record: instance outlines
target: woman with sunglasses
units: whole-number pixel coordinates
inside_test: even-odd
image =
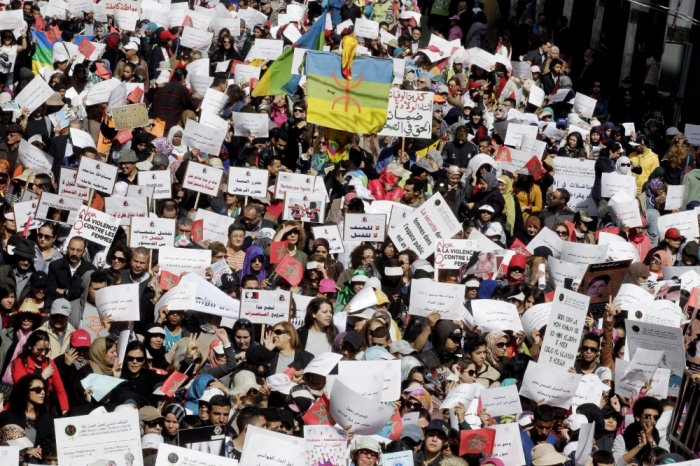
[[[571,234],[567,225],[562,222],[557,222],[552,228],[555,234],[563,241],[571,241]]]
[[[365,436],[355,436],[354,440],[353,440],[350,454],[352,466],[375,466],[380,464],[379,460],[382,450],[377,440],[371,437]]]
[[[508,353],[508,347],[510,340],[509,335],[502,331],[492,331],[487,334],[485,338],[487,345],[487,362],[500,372],[510,359],[507,355]]]
[[[289,220],[282,223],[278,228],[274,237],[273,242],[284,241],[288,241],[288,254],[301,263],[304,269],[308,260],[308,256],[303,250],[307,245],[305,232],[300,222]],[[265,249],[266,257],[269,257],[269,247]]]
[[[18,383],[21,378],[27,375],[40,373],[47,383],[47,390],[46,395],[54,395],[58,402],[59,407],[53,406],[54,409],[61,412],[65,415],[70,408],[68,398],[61,379],[55,362],[48,357],[50,350],[50,338],[47,333],[42,330],[37,330],[31,334],[27,340],[19,357],[12,363],[12,380],[13,384]],[[47,408],[52,408],[47,400]]]
[[[136,340],[131,342],[127,345],[126,352],[124,359],[124,369],[121,374],[121,378],[127,381],[129,386],[129,390],[133,391],[141,398],[136,401],[142,406],[149,406],[152,393],[156,384],[165,381],[168,375],[161,375],[149,369],[146,364],[146,347],[143,342]]]
[[[239,278],[243,284],[243,277],[250,275],[257,277],[258,283],[262,284],[267,278],[267,261],[263,249],[256,245],[252,245],[247,249],[243,263],[242,269],[240,271]]]
[[[304,350],[299,335],[293,325],[288,322],[281,322],[273,326],[272,331],[268,331],[263,340],[265,347],[274,353],[274,358],[270,366],[270,375],[282,373],[291,367],[300,370],[306,367],[313,360],[314,355]]]
[[[300,284],[301,293],[306,296],[317,296],[319,292],[320,281],[325,278],[324,257],[318,254],[314,254],[310,256],[309,261],[306,265],[304,276]]]
[[[663,279],[663,271],[662,267],[669,267],[673,265],[673,260],[670,254],[665,250],[658,250],[648,256],[648,264],[650,272],[651,272],[657,275],[657,280]]]
[[[58,249],[53,246],[56,239],[56,234],[57,224],[49,222],[41,226],[36,233],[38,252],[34,261],[34,266],[36,270],[48,273],[48,268],[51,262],[61,259],[63,256]]]
[[[119,244],[115,246],[110,250],[110,254],[108,256],[108,268],[112,268],[113,270],[118,271],[127,268],[128,264],[130,264],[132,255],[131,250],[128,246]]]
[[[55,449],[54,417],[47,412],[48,395],[48,384],[39,374],[30,374],[21,378],[13,388],[9,398],[9,404],[0,415],[0,428],[10,424],[17,425],[24,429],[29,439],[35,447],[28,450],[28,455],[38,460],[42,460],[44,454]]]
[[[487,358],[488,352],[488,342],[481,336],[466,338],[464,345],[464,355],[474,362],[476,371],[476,381],[484,386],[484,388],[492,388],[500,386],[500,372],[488,362]]]
[[[330,246],[328,241],[324,238],[318,238],[313,241],[311,249],[312,254],[319,255],[324,259],[322,260],[326,273],[326,277],[335,280],[338,278],[343,271],[344,267],[340,262],[331,257],[330,252]]]

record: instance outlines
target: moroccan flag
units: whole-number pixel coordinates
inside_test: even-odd
[[[287,254],[282,259],[277,266],[274,271],[278,274],[293,286],[297,286],[301,281],[303,277],[303,266],[299,261]]]
[[[39,31],[44,31],[45,29],[45,22],[42,16],[40,15],[35,17],[34,28]]]
[[[172,273],[165,270],[161,270],[160,274],[159,285],[163,290],[169,290],[173,288],[178,284],[180,280],[180,276]]]
[[[184,385],[188,378],[187,375],[177,371],[175,371],[166,379],[161,387],[161,391],[163,392],[166,397],[171,398],[174,396],[178,389]]]
[[[330,402],[326,394],[323,394],[309,409],[302,417],[302,419],[306,425],[336,425],[330,414]]]
[[[46,32],[46,36],[48,41],[52,44],[61,39],[61,30],[57,27],[59,26],[54,26]]]
[[[494,443],[496,432],[494,429],[484,428],[485,429],[467,430],[460,431],[460,443],[459,456],[466,454],[482,454],[491,455],[493,451]],[[518,429],[515,425],[514,429]]]
[[[512,244],[509,250],[513,251],[526,257],[530,256],[532,254],[526,249],[526,245],[519,240],[520,239],[515,239],[515,240]]]
[[[528,170],[532,175],[535,181],[539,180],[544,173],[544,170],[538,157],[534,155],[525,165]]]
[[[204,240],[203,236],[204,230],[204,219],[193,221],[192,226],[192,239],[194,243],[198,243]]]
[[[403,428],[402,416],[400,411],[397,411],[392,417],[389,422],[391,426],[391,430],[388,434],[388,438],[393,441],[394,440],[399,440],[400,438],[401,432]]]
[[[342,55],[330,52],[308,51],[306,55],[307,99],[308,106],[307,122],[327,127],[359,133],[376,133],[382,129],[387,119],[387,109],[393,71],[391,60],[363,57],[356,57],[351,64],[351,79],[347,79],[342,75],[341,65]]]
[[[308,31],[300,37],[294,46],[284,51],[270,66],[251,93],[252,97],[262,97],[270,95],[285,95],[294,93],[301,78],[301,75],[292,75],[292,66],[295,48],[313,50],[322,50],[325,45],[325,38],[324,31],[326,10],[323,14],[319,17]]]
[[[495,160],[499,162],[503,161],[508,162],[512,162],[512,157],[509,148],[505,146],[501,146],[498,150],[495,155]]]
[[[140,86],[133,89],[133,90],[127,97],[128,101],[132,103],[133,104],[137,104],[142,102],[142,100],[144,93]]]
[[[96,49],[95,45],[90,41],[86,38],[83,38],[83,41],[80,43],[78,51],[84,56],[89,59],[89,58],[93,53]]]
[[[276,264],[280,262],[284,256],[288,254],[289,241],[281,241],[277,242],[272,242],[270,246],[270,264]]]

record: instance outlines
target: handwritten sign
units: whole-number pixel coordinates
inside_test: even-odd
[[[49,86],[45,80],[38,76],[35,76],[20,93],[16,95],[15,100],[21,109],[27,108],[30,114],[32,113],[47,101],[54,93],[53,89]]]
[[[335,420],[338,425],[352,425],[357,434],[362,435],[372,435],[376,434],[383,428],[393,415],[393,410],[389,408],[381,402],[366,398],[351,389],[341,381],[337,380],[334,385],[330,400],[330,415]]]
[[[42,220],[67,224],[71,225],[76,221],[79,211],[83,208],[83,204],[82,200],[61,195],[57,195],[44,191],[40,197],[36,211],[36,218]]]
[[[684,130],[684,134],[691,145],[696,146],[700,146],[700,125],[696,125],[687,123],[686,122]]]
[[[245,167],[230,167],[229,170],[227,189],[230,194],[257,197],[264,197],[267,192],[269,173],[267,170],[254,169]]]
[[[36,219],[37,200],[33,199],[25,202],[17,202],[13,204],[13,209],[15,216],[15,221],[18,226],[18,230],[26,229],[27,231],[39,228],[44,224]]]
[[[118,171],[118,167],[86,157],[81,157],[76,178],[76,184],[92,188],[103,193],[112,194]]]
[[[119,219],[121,225],[128,225],[131,218],[144,218],[148,217],[149,210],[148,205],[148,198],[144,197],[107,197],[105,200],[105,211],[108,215],[113,216]]]
[[[700,236],[698,226],[697,213],[693,210],[663,215],[657,221],[660,237],[664,236],[666,231],[670,228],[677,228],[682,236],[689,238],[695,238]]]
[[[158,249],[162,247],[173,247],[175,235],[175,219],[155,218],[144,218],[132,217],[130,220],[130,247],[135,248],[140,247],[144,247],[148,249]]]
[[[521,140],[523,136],[527,136],[533,138],[537,138],[538,130],[537,126],[533,126],[529,125],[513,123],[508,123],[506,137],[503,144],[510,146],[518,146],[521,144]]]
[[[240,317],[248,319],[253,323],[257,323],[273,325],[283,321],[288,321],[291,298],[289,291],[277,290],[272,291],[243,289],[242,292],[242,297],[240,309]]]
[[[487,410],[491,416],[495,417],[505,415],[518,414],[522,412],[522,408],[518,392],[517,385],[506,386],[481,390],[480,395],[483,408]]]
[[[18,163],[24,167],[32,169],[36,174],[46,174],[51,173],[53,161],[53,157],[47,154],[37,147],[31,144],[25,140],[21,138],[18,150]]]
[[[214,114],[215,115],[219,115],[220,113],[229,101],[229,96],[226,94],[216,90],[212,88],[207,89],[202,102],[201,106],[202,112]]]
[[[338,363],[338,375],[347,378],[358,380],[362,380],[365,374],[378,373],[382,375],[383,379],[383,383],[379,401],[386,402],[392,402],[400,399],[401,393],[401,364],[399,359],[393,360],[361,361],[342,361]]]
[[[307,466],[306,444],[305,440],[265,429],[249,425],[246,431],[246,439],[241,456],[240,465],[273,466],[279,466],[283,464],[286,466]],[[231,460],[221,458],[226,460],[228,465]],[[201,460],[197,462],[201,466]]]
[[[226,244],[228,241],[228,229],[235,219],[231,217],[222,215],[202,209],[197,209],[195,221],[202,220],[204,224],[203,229],[203,240],[216,241]]]
[[[250,135],[257,137],[267,138],[269,135],[269,116],[265,114],[244,113],[240,112],[234,112],[232,115],[234,126],[234,135],[246,137]]]
[[[159,250],[159,265],[163,268],[169,271],[178,273],[183,272],[192,272],[204,277],[206,269],[211,265],[211,250],[189,249],[164,247]]]
[[[97,291],[95,295],[95,303],[97,308],[101,315],[110,314],[114,321],[137,321],[140,319],[139,308],[139,284],[135,283],[129,284],[115,285],[102,288]]]
[[[138,12],[141,7],[141,0],[107,0],[104,2],[104,9],[107,14],[112,14],[111,12],[117,10]]]
[[[168,199],[172,198],[171,171],[166,169],[167,170],[151,171],[139,171],[137,175],[137,181],[138,185],[152,187],[153,189],[153,199]]]
[[[256,39],[254,43],[246,57],[245,61],[250,62],[255,59],[261,59],[268,61],[277,59],[283,53],[283,42],[279,40],[267,39]],[[248,27],[248,23],[246,19],[246,24]]]
[[[434,253],[437,240],[452,238],[461,228],[461,223],[457,220],[449,206],[440,194],[436,193],[422,205],[415,210],[404,222],[389,231],[389,235],[399,250],[410,249],[417,253],[419,258],[423,259]]]
[[[534,253],[535,249],[540,246],[545,246],[552,250],[553,256],[556,258],[560,258],[564,241],[559,238],[550,228],[542,228],[540,231],[528,244],[526,248],[530,253]]]
[[[430,138],[432,127],[433,98],[434,94],[430,92],[412,91],[408,91],[392,88],[389,97],[386,123],[379,135],[384,136],[406,137],[417,138]],[[371,23],[379,24],[371,20]]]
[[[190,161],[188,164],[183,184],[183,188],[209,195],[214,197],[218,195],[219,187],[223,174],[223,170],[206,165]]]
[[[575,96],[574,105],[573,109],[574,113],[580,113],[586,118],[591,118],[593,114],[598,100],[577,92]]]
[[[495,330],[504,330],[523,331],[523,329],[516,306],[508,302],[498,301],[493,301],[485,299],[477,299],[471,301],[472,307],[472,312],[475,324],[479,326],[485,333]]]
[[[476,241],[470,240],[458,240],[450,239],[448,240],[439,240],[436,245],[435,254],[435,267],[438,269],[459,269],[463,264],[468,263],[474,253],[478,252],[478,246]]]
[[[614,173],[603,173],[601,177],[601,194],[603,198],[610,198],[618,192],[623,190],[631,198],[636,197],[637,189],[636,184],[636,180],[633,176]]]
[[[329,243],[330,249],[328,253],[333,254],[341,253],[345,250],[338,226],[336,225],[325,225],[321,226],[312,227],[314,238],[325,238]]]
[[[504,424],[489,426],[488,428],[496,431],[493,450],[491,456],[502,460],[504,464],[516,466],[526,464],[519,426],[512,423],[510,424]]]
[[[208,32],[206,29],[200,30],[194,27],[184,27],[181,36],[181,43],[183,47],[196,48],[203,48],[205,49],[211,44],[214,32]]]
[[[79,212],[69,235],[69,239],[75,236],[80,236],[87,240],[109,248],[116,235],[120,222],[117,218],[108,215],[91,207],[83,206]]]
[[[285,220],[295,220],[300,222],[317,223],[323,223],[324,215],[326,204],[324,195],[311,195],[291,193],[286,193],[282,217]]]
[[[436,282],[428,278],[424,278],[413,281],[417,286],[411,286],[409,314],[426,317],[433,312],[438,311],[441,315],[441,319],[457,320],[461,320],[461,311],[465,293],[465,285],[459,284],[452,284]]]
[[[345,216],[343,237],[345,241],[356,241],[383,242],[386,235],[386,216],[383,214],[358,214],[352,213]]]
[[[565,369],[556,369],[551,366],[531,361],[527,367],[519,394],[533,401],[538,402],[543,399],[551,406],[568,409],[578,386],[582,375],[570,373]]]
[[[543,365],[552,365],[567,369],[575,364],[578,349],[583,333],[583,329],[588,308],[590,297],[566,289],[562,287],[557,287],[555,293],[547,327],[547,332],[544,338],[539,363]]]
[[[112,108],[112,115],[116,130],[117,129],[130,129],[147,126],[149,122],[147,106],[145,104],[135,104]]]
[[[636,321],[626,320],[626,330],[627,350],[633,355],[640,348],[658,351],[664,351],[664,357],[661,362],[660,367],[670,369],[672,373],[669,388],[669,394],[676,397],[685,367],[685,354],[683,342],[682,330],[677,327],[673,328],[671,327]]]

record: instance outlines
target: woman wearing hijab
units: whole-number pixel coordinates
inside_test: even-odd
[[[472,196],[472,201],[468,205],[471,211],[473,217],[478,217],[480,206],[489,205],[494,209],[494,219],[498,219],[501,215],[505,206],[505,201],[501,193],[498,188],[498,183],[495,172],[484,172],[477,175],[477,184],[475,190],[479,190]]]
[[[242,281],[244,276],[250,274],[254,275],[258,279],[258,283],[261,284],[267,277],[267,261],[263,249],[256,245],[252,245],[247,249],[243,263],[243,265],[238,278]]]
[[[146,326],[146,335],[144,341],[148,354],[151,360],[150,365],[154,368],[166,370],[168,368],[169,364],[165,357],[166,352],[164,342],[165,332],[162,324],[153,323]]]
[[[589,423],[594,423],[594,440],[597,440],[605,434],[605,422],[600,407],[592,403],[584,403],[576,408],[576,413],[583,415],[586,417]]]
[[[139,161],[140,162],[146,161],[150,155],[148,150],[149,140],[149,134],[144,131],[141,131],[134,135],[132,142],[132,149],[134,150]]]
[[[624,283],[630,283],[635,285],[639,285],[647,282],[650,275],[647,265],[641,262],[635,262],[631,264],[631,265],[625,278]]]
[[[642,216],[642,226],[630,228],[627,235],[630,243],[634,246],[638,253],[640,258],[646,258],[649,252],[652,248],[651,240],[646,234],[647,220]]]
[[[117,351],[117,341],[114,337],[109,336],[96,338],[91,345],[88,355],[88,363],[79,370],[77,375],[74,379],[73,384],[74,400],[83,400],[86,390],[81,383],[82,379],[93,373],[100,375],[105,375],[119,378],[121,375],[121,364],[119,363]]]
[[[503,214],[505,222],[505,229],[509,240],[514,236],[520,236],[524,229],[522,214],[522,212],[513,192],[513,185],[512,180],[507,176],[503,175],[498,178],[498,187],[503,197],[505,204]]]
[[[377,257],[375,259],[375,265],[381,275],[383,276],[386,263],[389,259],[398,259],[398,251],[395,246],[391,238],[387,237],[381,246],[378,251]]]
[[[401,291],[403,286],[403,282],[402,278],[403,274],[403,270],[398,259],[392,258],[385,261],[384,273],[381,279],[381,289],[386,295],[390,301],[389,308],[389,312],[395,320],[401,313],[402,309]]]
[[[501,286],[518,285],[524,283],[526,264],[526,257],[521,254],[515,254],[511,259],[508,265],[506,278],[500,281]]]
[[[112,33],[108,35],[105,41],[106,46],[104,51],[102,55],[102,59],[108,61],[110,68],[110,70],[114,70],[117,63],[122,59],[126,59],[125,53],[119,49],[120,41],[120,35],[117,33]]]
[[[199,399],[203,396],[204,392],[215,379],[214,377],[208,374],[203,374],[194,378],[186,394],[184,406],[186,410],[191,414],[197,414],[199,410]]]
[[[673,260],[668,252],[664,250],[658,250],[649,257],[648,261],[649,271],[657,275],[657,280],[663,279],[663,272],[662,267],[669,267],[673,265]]]
[[[180,428],[180,425],[184,419],[186,413],[183,407],[176,403],[172,403],[165,406],[162,411],[162,415],[164,416],[163,427],[161,434],[163,436],[164,442],[163,443],[170,445],[178,446],[178,432]]]
[[[487,345],[487,362],[501,373],[510,359],[507,355],[510,338],[504,331],[496,330],[488,333],[485,338]]]
[[[522,243],[526,245],[530,243],[539,232],[541,229],[541,222],[538,216],[532,216],[528,217],[525,221],[524,226],[524,232],[517,237]]]
[[[337,296],[336,305],[334,311],[336,313],[341,312],[352,298],[364,287],[364,283],[370,278],[368,274],[362,267],[354,272],[350,280],[346,282],[343,288]]]
[[[169,130],[167,138],[168,142],[172,145],[172,152],[178,160],[182,160],[184,156],[189,150],[189,149],[182,141],[184,130],[181,126],[174,126]]]

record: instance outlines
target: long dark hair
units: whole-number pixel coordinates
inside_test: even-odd
[[[36,330],[29,336],[24,346],[20,355],[22,361],[26,364],[28,358],[32,353],[32,349],[37,343],[41,341],[47,341],[50,345],[50,338],[46,331],[40,330]],[[48,360],[48,353],[47,358]]]
[[[27,408],[27,404],[29,403],[29,389],[33,381],[37,380],[41,382],[45,391],[45,400],[43,406],[46,402],[48,398],[48,390],[47,381],[37,374],[28,374],[23,377],[14,385],[9,397],[9,410],[14,414],[18,416],[24,416]],[[36,413],[42,410],[35,409]]]
[[[320,309],[322,304],[327,304],[333,309],[331,301],[325,298],[319,297],[312,300],[307,307],[307,311],[305,317],[304,327],[308,329],[312,328],[314,321],[314,316]],[[332,347],[336,334],[337,336],[337,329],[332,321],[326,328],[325,330],[326,338]]]

